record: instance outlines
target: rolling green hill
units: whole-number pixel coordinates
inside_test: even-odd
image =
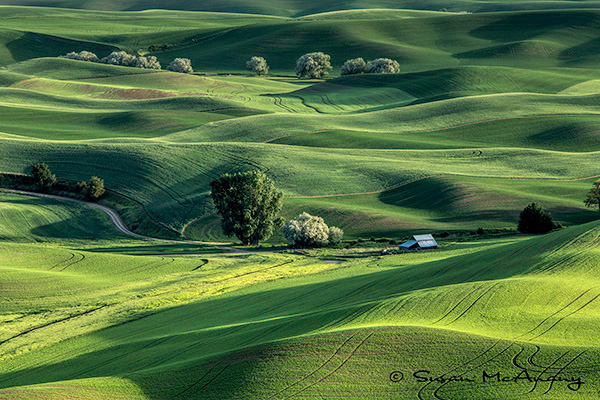
[[[3,156],[0,171],[24,173],[30,164],[43,159],[64,179],[81,180],[100,174],[113,189],[141,202],[151,217],[192,238],[224,240],[208,199],[208,183],[222,172],[261,168],[274,178],[287,196],[284,213],[287,218],[305,210],[322,215],[331,223],[342,226],[351,237],[405,235],[413,231],[473,230],[479,228],[511,228],[523,206],[533,200],[543,202],[563,225],[590,221],[596,214],[583,208],[582,198],[597,172],[598,138],[598,74],[594,69],[566,67],[536,70],[501,66],[466,66],[394,75],[363,75],[320,81],[301,81],[289,77],[203,76],[154,71],[43,57],[14,64],[0,72],[2,97],[0,104],[6,116],[0,123]],[[425,181],[433,185],[426,191],[473,194],[478,200],[459,205],[452,200],[441,210],[429,193],[420,207],[397,199],[388,205],[378,193],[394,187],[397,198],[421,198]],[[407,185],[414,179],[428,179]]]
[[[595,68],[598,64],[596,36],[600,21],[597,10],[569,10],[485,13],[477,14],[429,13],[411,14],[413,18],[405,18],[405,13],[392,11],[382,18],[379,10],[344,13],[322,14],[314,18],[287,19],[262,15],[154,11],[126,13],[37,8],[1,7],[5,17],[0,22],[0,66],[43,56],[57,56],[71,51],[90,50],[103,57],[116,47],[134,53],[156,55],[164,65],[176,57],[190,58],[196,70],[207,72],[243,72],[245,60],[258,54],[267,58],[274,74],[292,74],[296,58],[304,53],[317,50],[331,54],[336,73],[346,59],[360,56],[366,58],[389,57],[399,60],[404,72],[416,72],[462,65],[497,65],[538,69],[560,67]],[[73,21],[65,27],[64,20]]]
[[[130,256],[77,250],[41,245],[5,243],[0,251],[1,284],[5,290],[2,309],[0,395],[13,399],[39,397],[54,399],[70,397],[138,399],[187,398],[309,398],[318,395],[330,397],[343,393],[346,398],[456,398],[536,398],[544,392],[546,398],[561,399],[573,392],[564,381],[547,382],[552,375],[580,383],[576,396],[591,400],[596,394],[598,345],[595,333],[598,328],[598,224],[593,222],[539,237],[519,237],[468,243],[443,242],[440,251],[399,255],[385,258],[359,258],[340,264],[325,264],[317,258],[281,254],[187,257]],[[489,375],[516,376],[524,370],[541,380],[535,384],[524,379],[508,384],[482,382],[483,370]],[[417,382],[412,373],[428,369],[432,378],[442,376],[448,380]],[[392,371],[400,371],[406,379],[397,384],[389,381]],[[452,376],[473,379],[469,382],[448,379]],[[21,291],[23,286],[30,287],[29,295]],[[76,256],[79,262],[68,264]]]
[[[80,182],[99,175],[112,192],[102,204],[114,206],[138,237],[117,230],[103,212],[82,204],[0,191],[0,399],[420,399],[597,399],[599,378],[599,211],[583,207],[585,194],[600,175],[600,1],[370,1],[345,0],[322,2],[297,0],[149,1],[0,0],[0,33],[0,173],[29,173],[32,164],[45,161],[59,178]],[[287,249],[279,232],[260,249],[239,249],[223,234],[210,197],[209,183],[224,172],[263,170],[285,194],[282,215],[287,219],[308,211],[345,230],[345,242],[334,248],[311,249],[305,254]],[[159,57],[163,70],[148,70],[57,58],[71,51],[91,50],[101,57],[116,49]],[[527,236],[514,231],[521,209],[536,200],[564,227],[546,235]],[[401,73],[340,77],[339,66],[352,57],[388,57],[400,61]],[[334,70],[328,80],[305,80],[294,77],[295,59],[310,50],[331,53]],[[434,233],[440,249],[380,256],[381,250],[417,233]],[[254,54],[266,57],[272,74],[252,77],[243,67]],[[174,57],[191,58],[195,74],[179,74],[164,69]],[[185,241],[151,239],[168,231],[169,239],[179,234]]]

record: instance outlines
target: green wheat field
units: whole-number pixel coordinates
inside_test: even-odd
[[[253,0],[0,0],[0,174],[30,174],[32,164],[45,161],[59,178],[75,182],[101,176],[110,192],[100,203],[116,209],[137,238],[117,230],[106,213],[89,205],[10,191],[0,176],[0,399],[100,400],[169,399],[243,400],[348,399],[451,400],[600,399],[600,213],[583,205],[586,194],[600,174],[600,0],[488,0]],[[210,197],[210,182],[224,174],[260,169],[284,192],[282,216],[289,219],[305,211],[345,230],[342,245],[299,253],[287,248],[279,231],[259,248],[245,249],[224,234]],[[103,57],[116,50],[158,58],[164,69],[152,70],[65,59],[57,56],[85,50]],[[516,233],[518,213],[535,200],[564,228],[541,236]],[[397,59],[401,73],[340,76],[341,64],[354,57]],[[297,79],[294,70],[297,57],[315,50],[330,54],[333,68],[327,79]],[[380,251],[420,233],[432,233],[440,240],[438,250],[380,256]],[[272,69],[266,76],[249,75],[244,63],[252,56],[264,56]],[[177,56],[191,59],[194,74],[166,71],[165,66]]]

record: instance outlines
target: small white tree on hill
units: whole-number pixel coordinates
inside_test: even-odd
[[[133,66],[136,60],[136,56],[129,54],[124,51],[116,51],[99,60],[101,63],[113,65],[126,66]]]
[[[365,59],[358,57],[360,58],[351,59],[347,60],[341,67],[341,75],[344,76],[357,74],[361,74],[365,72],[366,64]]]
[[[160,70],[161,66],[159,62],[155,56],[149,56],[145,57],[143,56],[141,57],[137,57],[134,62],[133,65],[134,67],[148,69],[155,69]]]
[[[343,231],[336,227],[328,227],[322,218],[317,216],[313,216],[305,212],[293,219],[286,222],[282,228],[282,232],[287,241],[296,246],[301,247],[318,247],[330,244],[335,244],[340,242],[343,235]]]
[[[246,68],[252,73],[259,75],[264,75],[269,73],[269,67],[266,61],[263,57],[254,56],[246,62]]]
[[[184,73],[192,73],[193,69],[191,64],[191,60],[186,58],[176,58],[168,65],[166,69],[170,71]]]
[[[394,60],[387,58],[379,58],[368,62],[364,72],[369,73],[390,73],[394,74],[400,72],[400,66],[398,62]]]
[[[306,53],[298,59],[296,63],[296,67],[295,71],[297,76],[300,78],[321,79],[328,75],[328,71],[332,70],[330,55],[319,52]]]

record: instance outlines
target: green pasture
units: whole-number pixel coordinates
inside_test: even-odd
[[[284,214],[287,218],[306,210],[324,216],[329,223],[341,226],[350,237],[397,237],[416,232],[468,231],[479,228],[511,229],[523,205],[537,200],[552,212],[566,226],[594,220],[595,212],[583,208],[582,199],[597,173],[599,73],[589,63],[566,62],[568,53],[583,61],[573,49],[549,62],[539,60],[539,51],[495,52],[472,63],[462,56],[467,52],[511,42],[538,40],[573,45],[595,29],[596,11],[582,11],[468,14],[415,13],[399,11],[382,22],[377,10],[325,14],[297,21],[248,15],[164,12],[114,13],[38,8],[30,15],[19,7],[4,9],[13,15],[4,29],[19,26],[24,18],[37,18],[35,26],[48,35],[59,17],[73,14],[82,24],[93,19],[89,32],[103,29],[105,16],[125,25],[112,31],[117,35],[145,36],[124,28],[133,24],[161,26],[169,19],[168,29],[183,33],[193,25],[228,23],[228,31],[209,40],[167,50],[194,53],[194,46],[212,46],[223,55],[242,55],[221,41],[252,48],[236,34],[251,39],[276,32],[276,40],[284,40],[283,32],[295,32],[294,45],[300,44],[303,30],[328,29],[327,36],[349,29],[348,18],[360,25],[363,36],[387,44],[391,37],[401,38],[401,45],[454,55],[451,68],[437,55],[434,68],[392,75],[362,75],[318,81],[301,80],[277,74],[277,59],[273,59],[275,76],[180,74],[52,58],[30,59],[1,69],[0,171],[26,173],[30,165],[43,159],[63,179],[82,180],[99,174],[110,188],[140,202],[147,217],[191,238],[202,240],[231,240],[223,236],[209,200],[208,183],[225,171],[241,171],[258,168],[267,172],[286,195]],[[129,225],[139,224],[140,210],[120,209]],[[524,27],[517,32],[509,31],[506,38],[497,35],[514,24]],[[443,39],[417,34],[420,29],[435,35],[444,34]],[[380,38],[382,23],[388,38]],[[266,49],[282,47],[273,42]],[[288,56],[280,49],[277,57]]]
[[[100,175],[111,192],[101,203],[115,208],[136,234],[186,239],[135,238],[119,232],[104,213],[87,205],[0,191],[0,398],[5,399],[432,399],[597,399],[599,387],[600,274],[598,210],[585,208],[583,198],[600,173],[600,3],[593,1],[390,1],[202,0],[146,1],[0,0],[0,173],[29,173],[33,163],[46,162],[59,179],[81,181]],[[284,193],[282,216],[288,219],[306,211],[345,231],[344,241],[335,248],[309,249],[306,255],[285,247],[279,231],[263,247],[246,251],[222,233],[208,184],[224,172],[263,170]],[[162,71],[60,59],[59,55],[83,49],[103,56],[116,49],[160,58]],[[515,230],[520,210],[536,200],[564,227],[546,235],[522,235]],[[398,59],[402,73],[339,77],[341,63],[353,57]],[[310,50],[330,53],[334,68],[328,80],[305,80],[294,77],[295,59]],[[434,233],[440,249],[380,256],[380,252],[417,233]],[[251,77],[244,68],[245,60],[256,55],[267,57],[272,74]],[[191,58],[196,73],[182,74],[163,70],[174,57]],[[481,381],[485,373],[509,378],[508,382]],[[420,370],[431,371],[422,383],[413,374]],[[511,379],[526,371],[537,379]]]
[[[559,376],[582,379],[576,397],[594,399],[598,376],[597,359],[598,237],[598,224],[594,222],[535,237],[519,236],[459,243],[442,239],[439,251],[402,254],[388,257],[347,257],[340,265],[321,262],[322,257],[344,258],[346,250],[328,250],[315,257],[272,253],[231,255],[135,256],[68,246],[5,241],[0,248],[1,281],[3,289],[0,337],[0,392],[4,398],[16,399],[36,397],[55,399],[68,397],[141,399],[183,398],[305,398],[359,393],[364,398],[435,398],[453,398],[459,394],[464,398],[536,398],[541,394],[553,399],[567,398],[572,391],[565,382],[530,382],[523,380],[510,384],[481,383],[482,370],[514,376],[525,369],[538,377]],[[474,383],[434,381],[418,383],[411,374],[425,368],[435,377],[473,377]],[[39,204],[21,206],[31,210],[53,205],[54,214],[80,207],[41,200]],[[399,384],[389,381],[392,371],[402,371],[406,380]],[[89,222],[90,209],[83,209],[74,219]],[[15,204],[29,196],[11,195],[6,201]],[[39,223],[30,215],[23,215],[33,225]]]
[[[103,57],[115,49],[157,56],[164,67],[175,57],[190,58],[197,71],[217,73],[227,72],[245,73],[244,62],[254,54],[266,57],[274,74],[293,74],[295,60],[305,52],[317,50],[332,54],[333,76],[339,76],[339,68],[346,59],[360,56],[366,58],[389,57],[399,60],[403,72],[421,72],[464,65],[518,67],[531,69],[554,68],[595,68],[599,62],[594,32],[598,29],[599,17],[591,2],[563,2],[573,5],[589,5],[583,9],[568,9],[568,4],[558,10],[509,11],[467,14],[428,12],[366,10],[338,13],[328,13],[296,19],[250,14],[162,11],[131,12],[127,13],[44,8],[0,7],[4,17],[0,22],[0,65],[7,65],[37,57],[55,57],[70,51],[90,50]]]

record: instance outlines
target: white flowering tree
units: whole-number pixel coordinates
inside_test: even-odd
[[[59,56],[59,58],[63,58],[83,61],[94,62],[98,62],[99,60],[98,56],[95,54],[91,52],[87,51],[83,51],[79,52],[71,52],[65,55]]]
[[[298,59],[296,65],[296,75],[300,78],[321,79],[328,75],[328,71],[332,70],[330,55],[319,52],[306,53]]]
[[[341,70],[341,75],[344,76],[357,74],[361,74],[365,72],[366,64],[365,60],[360,57],[359,58],[349,59],[342,65]]]
[[[343,235],[343,231],[336,227],[328,227],[322,218],[317,216],[313,216],[305,212],[295,218],[286,222],[282,228],[282,232],[287,241],[296,246],[301,247],[319,247],[331,244],[335,244],[340,242]]]
[[[264,75],[269,73],[269,67],[265,58],[256,56],[252,56],[251,59],[246,62],[246,68],[252,73],[258,75]]]
[[[366,73],[378,73],[376,74],[385,73],[390,73],[394,74],[400,72],[400,66],[398,62],[394,60],[387,58],[377,58],[379,59],[372,60],[367,63],[365,70]]]
[[[175,58],[167,67],[166,69],[170,71],[182,73],[190,73],[194,72],[192,67],[191,60],[186,58]]]

